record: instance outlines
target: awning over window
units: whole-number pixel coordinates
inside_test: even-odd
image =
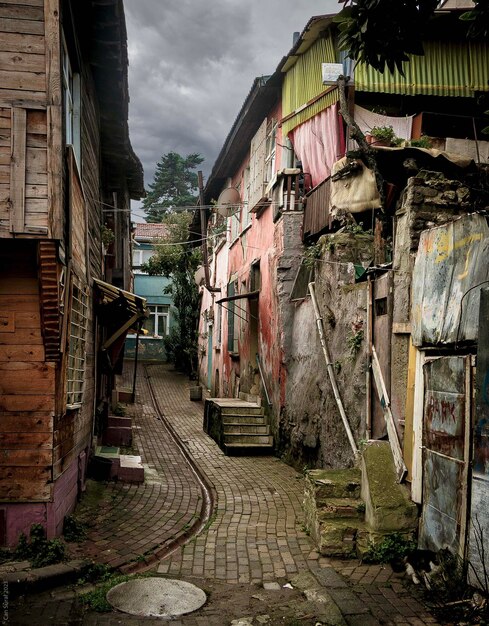
[[[108,355],[110,367],[114,367],[121,353],[127,332],[133,328],[137,328],[142,320],[148,318],[148,311],[145,298],[141,297],[98,279],[94,279],[94,287],[97,295],[96,302],[96,313],[99,324],[105,328],[105,338],[100,350]]]

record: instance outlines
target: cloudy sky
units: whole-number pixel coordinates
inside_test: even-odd
[[[184,155],[198,151],[205,159],[202,168],[205,180],[256,76],[271,74],[292,46],[293,31],[302,31],[311,16],[338,12],[341,7],[337,0],[250,0],[139,0],[124,0],[129,51],[130,133],[132,146],[144,165],[146,186],[152,181],[156,163],[163,154],[174,151]],[[143,210],[135,203],[134,219],[142,222]]]

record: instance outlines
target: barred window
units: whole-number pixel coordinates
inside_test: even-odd
[[[70,335],[67,374],[67,406],[72,409],[77,408],[81,405],[83,397],[86,354],[86,342],[88,307],[88,300],[86,292],[81,289],[79,285],[78,280],[74,277],[71,307],[71,312]]]

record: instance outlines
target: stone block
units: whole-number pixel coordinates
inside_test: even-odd
[[[365,503],[365,519],[368,529],[373,532],[399,532],[410,533],[416,529],[418,520],[418,513],[416,505],[411,501],[408,489],[397,482],[397,476],[389,441],[376,441],[370,443],[362,453],[362,498]]]
[[[125,427],[111,426],[106,429],[104,436],[104,442],[106,445],[117,446],[130,446],[132,441],[132,427]]]
[[[112,415],[108,415],[108,427],[128,427],[128,428],[132,427],[132,417],[125,417]]]
[[[356,468],[341,470],[324,470],[318,469],[308,471],[306,479],[306,489],[315,497],[317,507],[327,503],[328,499],[335,498],[359,498],[361,491],[361,474],[360,470]]]
[[[120,455],[120,465],[118,473],[118,479],[123,482],[138,483],[144,482],[144,470],[140,456],[130,455]]]

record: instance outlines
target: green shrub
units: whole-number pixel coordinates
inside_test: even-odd
[[[387,563],[401,561],[411,553],[416,550],[417,546],[413,540],[408,539],[399,533],[393,533],[388,535],[380,543],[370,543],[368,549],[363,558],[363,561],[369,563]]]
[[[44,527],[40,524],[31,525],[29,541],[23,532],[19,537],[19,541],[14,553],[15,558],[29,560],[35,568],[57,563],[66,559],[66,545],[59,539],[55,539],[47,540]]]
[[[63,533],[64,539],[68,542],[79,542],[87,538],[87,524],[77,519],[72,515],[69,515],[64,518],[63,529]]]

